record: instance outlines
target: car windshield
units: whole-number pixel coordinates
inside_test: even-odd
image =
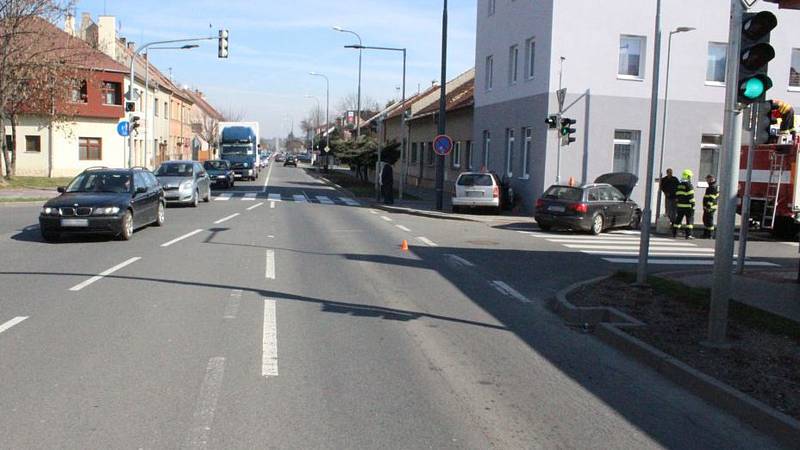
[[[123,193],[130,192],[131,186],[131,179],[130,174],[116,172],[87,172],[79,175],[71,182],[65,191],[70,193],[83,192],[112,193]]]
[[[204,168],[208,170],[223,170],[227,168],[227,163],[224,161],[208,161],[204,162]]]
[[[493,184],[491,175],[487,174],[465,174],[458,178],[458,185],[463,186],[492,186]]]
[[[543,198],[554,199],[572,201],[580,201],[582,197],[582,190],[579,188],[564,186],[552,186],[544,193]]]
[[[251,147],[247,145],[226,145],[222,147],[222,155],[247,155],[253,153]]]
[[[167,176],[184,177],[188,177],[192,176],[193,172],[193,164],[189,163],[172,163],[170,164],[162,164],[156,172],[156,176]]]

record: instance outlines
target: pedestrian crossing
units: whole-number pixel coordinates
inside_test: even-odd
[[[271,202],[316,203],[326,205],[360,206],[362,205],[359,201],[349,197],[336,197],[320,195],[318,196],[308,196],[301,194],[284,194],[272,192],[216,192],[212,194],[213,201],[255,201],[258,199],[266,199]]]
[[[562,245],[566,248],[586,254],[602,257],[603,261],[619,264],[637,264],[640,247],[640,232],[631,230],[610,231],[597,236],[573,233],[517,231],[523,234],[550,242]],[[656,265],[675,265],[708,266],[713,265],[715,248],[701,246],[695,241],[657,237],[651,237],[648,258],[648,263]],[[777,266],[768,262],[747,260],[745,265],[754,266]]]

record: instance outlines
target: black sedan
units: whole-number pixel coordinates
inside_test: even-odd
[[[165,204],[163,191],[154,175],[146,169],[118,169],[98,168],[87,170],[78,175],[68,186],[57,188],[61,195],[46,202],[41,211],[39,219],[41,235],[45,241],[56,241],[62,233],[87,233],[109,234],[128,241],[132,236],[134,229],[151,224],[162,226],[165,220]]]
[[[287,157],[283,165],[284,165],[284,167],[288,166],[292,166],[297,167],[297,160],[295,156],[290,155],[290,156]]]
[[[234,186],[235,180],[235,174],[231,167],[230,162],[225,160],[209,160],[202,163],[209,177],[213,186],[223,186],[226,188],[230,188]]]
[[[599,176],[593,184],[588,184],[581,187],[553,185],[536,202],[535,218],[540,228],[545,231],[557,227],[590,232],[596,235],[607,229],[623,227],[638,228],[642,214],[641,209],[629,197],[638,180],[635,175],[628,173],[611,173]]]

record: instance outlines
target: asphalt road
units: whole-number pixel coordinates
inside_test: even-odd
[[[36,221],[39,205],[0,206],[0,411],[0,449],[161,448],[686,448],[723,449],[775,447],[771,440],[585,334],[567,327],[543,305],[557,290],[573,282],[606,273],[613,264],[560,243],[526,234],[528,224],[432,217],[379,210],[360,204],[299,169],[276,166],[254,183],[239,183],[233,193],[194,208],[169,208],[165,227],[139,229],[130,242],[80,238],[49,245],[40,241]],[[399,249],[403,238],[411,245],[408,253]]]

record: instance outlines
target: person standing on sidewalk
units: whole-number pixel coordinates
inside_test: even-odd
[[[671,223],[675,224],[676,214],[676,194],[678,186],[680,182],[673,174],[673,170],[669,167],[666,171],[666,176],[662,177],[659,184],[661,190],[664,194],[665,198],[665,205],[666,213]]]
[[[718,189],[716,185],[716,180],[714,176],[709,174],[706,178],[708,184],[703,199],[703,217],[704,231],[703,238],[708,239],[715,237],[715,225],[714,216],[717,210],[719,193]]]
[[[689,169],[685,169],[682,174],[682,178],[676,189],[676,219],[673,223],[673,237],[677,237],[677,233],[680,228],[684,230],[686,239],[693,239],[692,232],[693,232],[694,212],[696,203],[694,189],[692,182],[693,172]],[[684,217],[686,221],[685,225],[682,224]]]
[[[382,169],[380,179],[382,195],[384,204],[390,205],[394,203],[393,198],[393,169],[392,165],[387,162],[385,162]]]

